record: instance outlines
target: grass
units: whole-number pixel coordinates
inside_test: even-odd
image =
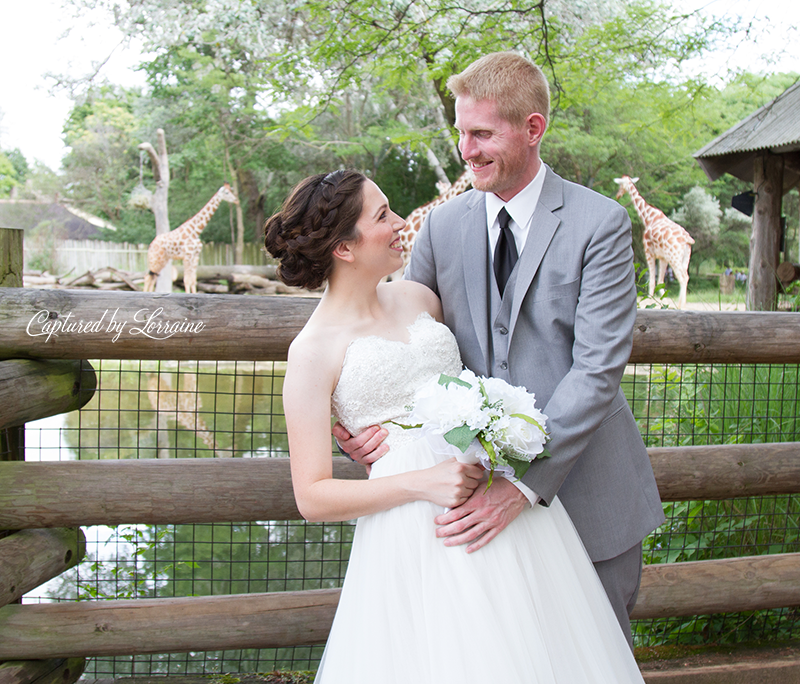
[[[721,293],[719,286],[719,274],[703,274],[701,275],[691,275],[687,290],[687,303],[728,310],[745,309],[747,296],[747,283],[736,283],[732,293]],[[795,283],[788,288],[787,293],[779,293],[779,306],[781,310],[799,311],[800,307],[800,284]],[[679,300],[679,285],[677,281],[673,281],[663,287],[661,299],[673,306]],[[647,292],[647,275],[645,271],[639,284],[640,297]]]

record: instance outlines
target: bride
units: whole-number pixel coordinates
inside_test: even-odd
[[[439,372],[457,376],[462,366],[455,338],[442,323],[439,299],[424,286],[412,282],[380,283],[403,264],[399,233],[404,225],[376,184],[355,171],[338,171],[311,177],[301,182],[265,227],[265,247],[279,262],[278,276],[287,284],[315,288],[327,283],[318,307],[290,347],[284,386],[284,401],[294,493],[301,514],[310,521],[339,521],[359,518],[338,609],[315,682],[322,684],[448,684],[619,683],[643,681],[600,582],[566,512],[558,501],[524,511],[489,545],[471,554],[436,539],[434,517],[463,503],[478,486],[486,486],[483,469],[439,455],[411,431],[386,422],[406,416],[416,388]],[[374,424],[387,424],[389,452],[372,465],[369,481],[345,481],[332,478],[331,414],[354,435]]]

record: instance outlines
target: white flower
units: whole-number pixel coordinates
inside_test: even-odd
[[[481,429],[487,424],[482,409],[483,399],[478,386],[466,387],[453,383],[446,386],[439,383],[439,375],[419,387],[415,395],[414,408],[409,418],[411,423],[434,423],[443,434],[466,423],[473,429]]]
[[[535,395],[526,391],[524,388],[513,386],[501,379],[491,377],[482,379],[485,390],[488,396],[489,403],[494,404],[499,401],[502,402],[503,413],[512,414],[516,413],[530,415],[535,411]]]
[[[546,435],[539,427],[522,418],[508,416],[508,421],[498,435],[497,444],[508,455],[525,460],[532,460],[544,450]]]

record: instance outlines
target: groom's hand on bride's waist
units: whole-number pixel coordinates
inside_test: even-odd
[[[369,469],[372,464],[388,452],[389,446],[383,442],[388,435],[388,430],[376,425],[367,428],[357,436],[352,436],[337,420],[332,429],[332,433],[341,451],[353,460]]]
[[[444,545],[449,546],[468,544],[466,551],[470,553],[483,547],[493,539],[525,509],[530,506],[529,500],[514,484],[502,477],[496,477],[489,489],[479,486],[468,500],[462,505],[436,517],[434,521],[437,526],[436,536],[445,540]]]

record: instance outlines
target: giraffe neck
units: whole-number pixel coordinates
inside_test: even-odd
[[[471,183],[472,180],[471,173],[468,169],[464,174],[455,181],[447,190],[430,202],[428,206],[432,208],[453,198],[462,193]]]
[[[648,226],[654,217],[654,213],[658,211],[647,203],[639,193],[631,181],[629,181],[626,188],[642,221],[646,227]]]
[[[222,201],[221,193],[218,191],[201,210],[181,227],[185,236],[198,237],[199,235],[206,226]]]
[[[463,173],[449,189],[448,193],[453,192],[449,196],[449,198],[462,193],[472,183],[472,175],[469,169]]]

